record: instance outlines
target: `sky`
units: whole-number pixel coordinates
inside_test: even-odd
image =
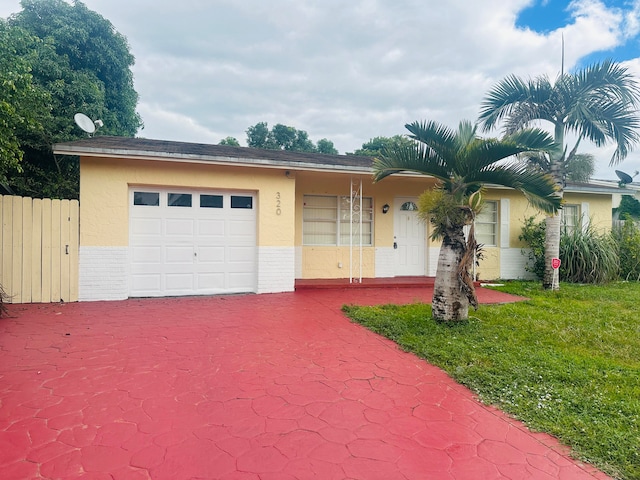
[[[137,62],[133,68],[135,87],[140,97],[138,108],[146,127],[137,134],[146,138],[215,144],[231,135],[246,145],[246,129],[259,122],[280,123],[307,131],[311,140],[330,139],[341,153],[352,152],[373,137],[407,133],[403,125],[418,120],[434,120],[455,128],[462,119],[476,120],[484,94],[510,73],[526,78],[547,74],[553,80],[562,67],[562,40],[564,36],[564,67],[566,72],[608,58],[623,63],[640,81],[640,0],[377,0],[100,0],[84,0],[85,5],[108,19],[127,39]],[[579,151],[597,156],[595,178],[616,179],[614,168],[633,174],[640,166],[640,145],[618,167],[609,166],[614,146],[597,148],[584,141]],[[19,0],[0,0],[0,18],[21,11]]]

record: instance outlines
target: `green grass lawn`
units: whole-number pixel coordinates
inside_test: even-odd
[[[605,286],[590,286],[562,284],[559,292],[544,291],[537,282],[510,282],[498,290],[528,297],[527,301],[502,305],[481,306],[477,312],[470,311],[470,321],[451,327],[431,320],[431,306],[426,304],[372,307],[345,306],[344,310],[351,319],[397,342],[402,348],[415,353],[447,371],[454,379],[472,389],[486,403],[495,405],[524,422],[534,430],[548,432],[572,447],[575,457],[593,464],[615,478],[640,479],[640,283],[617,283]]]

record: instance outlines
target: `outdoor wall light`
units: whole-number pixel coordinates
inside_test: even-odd
[[[389,208],[390,208],[388,204],[384,204],[382,208],[382,212],[383,214],[387,214],[389,210]]]

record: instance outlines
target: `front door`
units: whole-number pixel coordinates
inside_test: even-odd
[[[395,260],[395,276],[420,276],[425,275],[426,270],[425,265],[425,242],[426,232],[425,223],[419,219],[418,215],[416,198],[396,198],[394,205],[394,238]]]

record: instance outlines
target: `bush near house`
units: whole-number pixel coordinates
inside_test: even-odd
[[[589,224],[583,229],[578,228],[572,231],[566,231],[561,232],[560,251],[562,262],[559,273],[561,281],[573,283],[594,284],[606,283],[620,278],[620,247],[612,235],[608,233],[600,233]],[[530,260],[529,265],[525,267],[527,271],[531,272],[541,279],[544,273],[545,259],[545,221],[537,222],[533,216],[524,220],[524,225],[519,239],[527,243],[530,248],[528,255]]]
[[[621,279],[625,280],[640,281],[640,230],[635,222],[627,216],[624,220],[616,224],[612,230],[612,236],[615,241],[619,258],[620,270],[619,275]]]

